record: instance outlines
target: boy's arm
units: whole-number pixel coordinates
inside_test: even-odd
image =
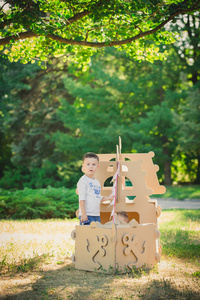
[[[87,194],[86,182],[85,184],[84,180],[79,180],[78,184],[77,185],[77,189],[76,191],[79,196],[79,207],[81,211],[81,222],[84,222],[88,220],[88,219],[85,206],[86,192]]]
[[[85,202],[86,201],[82,200],[78,202],[80,203],[79,204],[81,209],[82,214],[81,217],[81,222],[84,222],[88,220],[87,214],[85,208]]]
[[[114,199],[114,195],[110,194],[112,195],[107,196],[103,196],[101,200],[101,202],[108,201],[109,200],[113,200]]]

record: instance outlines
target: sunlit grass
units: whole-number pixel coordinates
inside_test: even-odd
[[[200,185],[181,185],[183,186],[176,185],[178,186],[168,186],[167,185],[165,194],[161,195],[156,195],[157,199],[158,197],[165,198],[171,198],[180,200],[189,199],[200,199]]]
[[[53,263],[58,265],[62,263],[66,258],[70,258],[74,252],[75,244],[71,237],[71,233],[74,229],[78,221],[77,219],[69,220],[51,219],[53,220],[37,220],[15,221],[0,221],[0,245],[0,268],[5,271],[8,270],[12,271],[17,270],[24,271]],[[159,228],[161,232],[161,236],[160,240],[163,247],[163,255],[170,257],[185,258],[196,260],[200,258],[200,210],[167,210],[162,212],[161,216],[159,219]]]
[[[200,259],[200,210],[168,210],[162,212],[160,226],[159,228],[161,232],[161,242],[163,246],[163,254],[170,256],[174,256],[179,258]]]
[[[42,220],[20,221],[0,221],[0,269],[12,271],[16,270],[23,271],[27,271],[42,264],[49,264],[53,261],[62,261],[63,258],[71,257],[74,251],[74,242],[71,238],[71,232],[79,221],[75,220],[48,220],[44,221]]]
[[[162,300],[169,299],[174,299],[178,300],[187,299],[199,299],[200,292],[199,285],[200,271],[199,246],[199,229],[200,225],[199,210],[167,210],[162,212],[159,221],[161,233],[161,242],[163,246],[163,253],[160,263],[155,265],[152,269],[141,268],[125,274],[107,275],[103,273],[87,272],[75,269],[70,259],[71,256],[74,252],[75,242],[71,237],[71,232],[75,229],[75,225],[78,224],[78,220],[57,220],[11,221],[0,221],[0,271],[1,275],[0,286],[0,297],[16,299],[86,299],[91,300],[100,299],[104,300],[123,299],[133,299],[137,300],[142,299],[147,299],[151,300],[158,299]]]

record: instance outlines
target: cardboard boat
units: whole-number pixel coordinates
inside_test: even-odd
[[[95,174],[101,185],[101,196],[107,196],[111,194],[113,187],[109,183],[119,169],[119,175],[117,181],[115,209],[115,213],[122,211],[127,212],[130,223],[118,222],[115,216],[115,222],[109,220],[114,207],[108,202],[101,203],[100,209],[101,223],[97,222],[93,222],[88,226],[77,225],[71,235],[75,242],[75,253],[72,257],[76,269],[103,272],[103,271],[116,273],[116,271],[125,272],[132,270],[134,268],[140,268],[143,266],[152,267],[161,260],[161,246],[159,242],[160,233],[158,227],[158,218],[161,213],[161,209],[157,204],[157,200],[152,200],[148,197],[153,194],[164,194],[166,190],[164,186],[160,185],[157,176],[158,166],[153,164],[154,152],[121,154],[121,138],[117,147],[116,154],[99,154],[100,166]]]

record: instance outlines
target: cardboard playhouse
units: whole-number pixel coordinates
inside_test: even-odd
[[[75,254],[71,257],[76,269],[91,271],[106,271],[110,273],[122,272],[126,272],[135,268],[148,267],[152,267],[161,259],[161,246],[159,242],[160,233],[158,229],[158,218],[161,213],[161,209],[157,204],[157,200],[148,198],[153,194],[165,194],[165,187],[159,184],[157,176],[158,166],[153,164],[154,152],[123,154],[121,152],[121,140],[119,137],[119,145],[115,154],[99,154],[100,166],[94,176],[100,181],[101,187],[101,195],[106,196],[110,195],[114,189],[115,197],[112,202],[102,203],[100,209],[101,223],[97,222],[93,222],[89,225],[77,225],[71,235],[75,242]],[[116,212],[125,211],[129,219],[129,223],[121,222],[117,220]]]

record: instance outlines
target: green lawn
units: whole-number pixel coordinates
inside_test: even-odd
[[[178,185],[176,186],[167,186],[166,189],[166,193],[162,195],[156,195],[156,197],[167,198],[171,198],[180,200],[189,199],[200,199],[200,185],[181,185],[183,186]]]
[[[173,209],[171,210],[162,211],[161,216],[161,220],[160,224],[159,229],[161,233],[161,243],[163,247],[162,253],[170,257],[174,257],[193,260],[200,260],[200,235],[199,230],[200,222],[199,224],[200,216],[200,210],[175,210]]]

